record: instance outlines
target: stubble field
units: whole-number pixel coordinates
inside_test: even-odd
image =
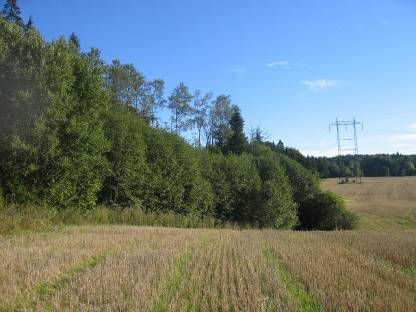
[[[359,229],[384,230],[403,229],[416,228],[416,176],[412,177],[365,177],[362,184],[338,184],[338,179],[324,179],[321,184],[322,188],[330,190],[342,196],[345,200],[348,209],[356,213],[360,216]]]
[[[0,238],[0,311],[416,311],[416,230],[405,230],[386,232],[364,231],[326,232],[302,232],[263,230],[202,230],[123,226],[86,226],[82,227],[69,227],[59,232],[28,234]]]

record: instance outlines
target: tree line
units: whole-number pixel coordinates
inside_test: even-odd
[[[416,176],[416,155],[391,154],[357,155],[349,155],[330,157],[323,157],[305,156],[296,149],[285,146],[280,140],[279,143],[266,142],[272,149],[280,152],[297,161],[310,170],[317,173],[320,178],[333,178],[341,176],[346,177],[365,176],[369,177],[408,176]]]
[[[77,35],[46,42],[31,21],[23,24],[16,0],[7,0],[0,20],[0,206],[12,203],[21,205],[34,204],[57,212],[90,211],[99,205],[105,205],[115,210],[136,209],[153,213],[171,212],[180,215],[211,216],[219,220],[260,227],[318,229],[353,228],[357,218],[345,209],[343,201],[333,194],[320,191],[318,176],[283,153],[269,146],[258,128],[249,140],[244,133],[244,122],[239,106],[232,104],[230,96],[220,95],[213,99],[212,93],[191,92],[183,82],[165,96],[163,79],[148,80],[131,64],[123,64],[116,59],[107,65],[101,58],[99,50],[94,48],[84,53]],[[171,111],[170,122],[162,125],[156,113],[165,106]],[[190,129],[195,129],[195,141],[192,146],[181,135]]]

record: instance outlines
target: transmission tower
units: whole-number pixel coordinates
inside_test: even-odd
[[[357,126],[361,125],[361,130],[363,130],[363,123],[356,121],[354,117],[352,121],[341,121],[337,118],[335,123],[329,124],[329,131],[331,131],[331,127],[336,127],[337,139],[338,152],[339,172],[339,184],[347,181],[345,166],[343,156],[350,154],[353,154],[356,162],[355,175],[355,183],[361,183],[362,173],[358,163],[358,151],[357,130]],[[341,135],[340,127],[345,127],[346,132],[351,125],[353,129],[353,137]],[[349,143],[346,147],[346,142],[353,142],[353,146]],[[359,182],[357,181],[359,177]]]

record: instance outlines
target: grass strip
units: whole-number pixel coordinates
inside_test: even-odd
[[[188,267],[189,261],[195,249],[195,246],[191,246],[189,249],[182,254],[176,257],[174,269],[166,280],[164,285],[162,287],[159,295],[156,300],[151,306],[150,311],[155,312],[163,312],[169,310],[169,306],[172,300],[176,294],[180,289],[181,283],[184,281],[185,277],[189,275]],[[200,248],[205,248],[208,244],[212,237],[207,235],[200,242]],[[190,296],[192,294],[187,294]]]
[[[189,251],[184,254],[178,256],[175,262],[175,267],[173,271],[162,288],[161,294],[151,307],[151,312],[161,312],[169,310],[169,305],[172,299],[175,295],[178,290],[184,275],[186,274],[188,260],[190,256],[190,252]]]
[[[18,296],[13,302],[5,306],[0,306],[0,312],[20,311],[34,308],[39,300],[40,301],[53,294],[57,290],[61,288],[73,278],[95,267],[102,262],[108,257],[114,254],[119,248],[112,248],[103,251],[97,255],[94,255],[68,269],[50,280],[41,282],[39,283],[31,290]],[[127,247],[135,244],[138,240],[128,242]]]
[[[98,255],[95,255],[85,260],[66,271],[60,274],[52,280],[48,281],[41,282],[34,287],[34,297],[30,297],[30,292],[28,295],[27,293],[17,297],[15,301],[9,305],[5,307],[0,307],[0,312],[13,311],[19,311],[26,310],[27,308],[31,309],[35,307],[38,300],[42,300],[46,297],[51,296],[54,292],[62,287],[74,277],[83,273],[88,270],[93,268],[103,261],[107,257],[113,253],[112,249],[104,252]]]
[[[274,254],[272,248],[267,246],[263,248],[263,255],[266,260],[276,269],[276,273],[278,277],[284,284],[288,292],[293,299],[297,301],[302,312],[314,312],[323,311],[317,299],[313,295],[308,293],[305,288],[303,284],[293,278],[286,270],[279,257]]]

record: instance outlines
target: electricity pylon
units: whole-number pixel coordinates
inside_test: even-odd
[[[340,168],[339,175],[339,183],[345,182],[346,180],[345,166],[343,156],[349,154],[353,154],[356,161],[355,176],[355,182],[358,183],[358,176],[360,180],[359,183],[361,183],[361,179],[362,175],[361,169],[359,168],[357,156],[358,154],[357,125],[361,125],[361,129],[363,130],[363,123],[356,121],[354,117],[352,121],[341,121],[337,118],[335,123],[329,124],[329,132],[332,126],[336,127],[337,135],[338,154],[339,168]],[[345,126],[345,130],[348,130],[348,126],[352,126],[354,133],[353,137],[345,137],[341,136],[340,131],[340,127]],[[355,146],[351,149],[351,143],[348,148],[344,148],[345,144],[342,143],[345,141],[353,141]]]

